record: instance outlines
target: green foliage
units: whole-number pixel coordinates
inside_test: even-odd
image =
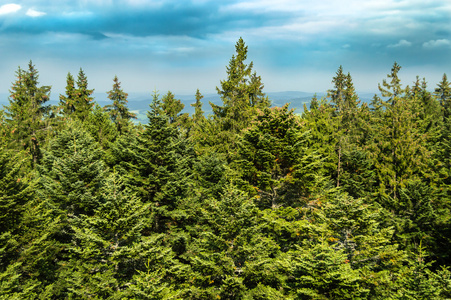
[[[24,170],[25,160],[25,156],[23,152],[14,153],[13,151],[2,148],[0,148],[0,246],[0,272],[5,272],[7,275],[12,270],[15,259],[19,256],[23,242],[21,237],[24,233],[24,228],[21,227],[22,223],[28,201],[30,201],[34,195],[33,190],[35,182],[30,180]],[[11,284],[10,288],[15,291],[14,284]],[[2,287],[0,290],[4,292],[6,287]],[[8,280],[13,281],[15,277]]]
[[[28,66],[28,70],[22,70],[20,66],[16,74],[17,79],[13,84],[10,91],[9,104],[6,108],[7,110],[6,114],[11,135],[10,141],[13,148],[26,150],[30,154],[32,166],[35,166],[41,157],[41,152],[44,136],[45,127],[44,117],[48,115],[49,111],[49,106],[43,105],[49,100],[50,86],[38,86],[39,74],[30,60]]]
[[[97,103],[92,112],[85,121],[85,127],[98,144],[105,150],[109,148],[111,143],[114,142],[118,135],[120,135],[122,129],[122,132],[128,128],[128,125],[124,123],[120,126],[111,121],[110,116],[107,112],[105,112]]]
[[[168,93],[162,97],[161,101],[162,103],[162,108],[168,118],[168,120],[170,124],[177,123],[181,117],[180,114],[184,107],[184,104],[179,99],[175,99],[175,97],[173,93],[169,91],[168,92]]]
[[[76,111],[77,103],[77,96],[74,79],[70,71],[67,75],[66,83],[66,95],[60,95],[60,106],[62,110],[64,115],[69,115],[75,112]]]
[[[265,109],[262,114],[258,116],[249,129],[244,132],[238,145],[238,155],[235,163],[242,174],[242,179],[248,183],[250,192],[258,195],[259,201],[262,207],[275,207],[281,205],[299,205],[303,198],[310,196],[312,185],[319,183],[313,178],[320,175],[321,159],[307,147],[308,137],[301,120],[293,112],[288,110],[288,104],[281,108]]]
[[[428,89],[426,80],[418,77],[411,87],[403,87],[399,76],[400,66],[396,63],[369,105],[361,104],[349,73],[345,74],[341,65],[332,78],[333,87],[328,91],[329,100],[313,98],[309,110],[305,104],[303,115],[297,115],[287,106],[270,108],[261,80],[247,63],[247,47],[241,38],[235,46],[236,52],[227,67],[227,77],[217,89],[223,104],[213,106],[213,116],[204,118],[201,93],[197,89],[193,115],[182,114],[183,105],[170,91],[162,97],[154,90],[146,125],[134,124],[127,106],[127,96],[116,77],[108,96],[113,103],[103,109],[94,102],[82,68],[76,80],[68,73],[65,96],[61,95],[59,109],[46,105],[51,87],[39,86],[37,72],[31,62],[26,70],[19,69],[11,90],[10,105],[0,112],[0,299],[446,299],[451,298],[451,216],[451,101],[450,85],[445,74],[433,94]]]
[[[121,133],[124,127],[128,127],[130,119],[136,119],[136,114],[130,112],[127,106],[128,99],[127,101],[128,94],[124,92],[121,88],[120,83],[118,79],[116,75],[113,80],[114,84],[112,89],[108,93],[108,98],[114,103],[106,106],[104,108],[108,113],[110,117],[114,124],[116,124],[118,132]]]
[[[72,242],[69,248],[70,259],[60,276],[60,284],[65,287],[67,296],[86,298],[95,296],[105,298],[115,295],[118,291],[125,290],[132,284],[132,277],[137,274],[137,270],[142,269],[147,256],[154,246],[143,236],[142,232],[150,218],[149,204],[144,204],[124,186],[123,181],[117,173],[112,173],[106,180],[101,189],[102,202],[95,210],[92,216],[81,215],[70,221],[70,228],[73,233]]]
[[[130,170],[129,183],[136,191],[145,203],[153,202],[152,209],[157,216],[153,227],[155,231],[163,231],[167,226],[166,222],[170,219],[181,213],[177,211],[177,206],[186,195],[189,186],[191,169],[191,162],[194,154],[192,149],[185,139],[181,137],[176,127],[170,126],[167,117],[163,112],[162,107],[157,94],[154,94],[154,99],[151,105],[151,111],[148,113],[149,123],[145,125],[145,129],[137,138],[136,143],[132,149],[133,153],[133,160],[125,166]]]
[[[209,144],[220,151],[226,153],[235,147],[236,136],[235,135],[248,126],[257,113],[258,109],[269,107],[270,103],[268,99],[263,92],[263,85],[260,77],[256,73],[252,73],[253,63],[246,64],[248,48],[241,37],[235,47],[237,55],[233,55],[227,67],[227,79],[220,82],[221,87],[217,87],[217,91],[223,102],[223,106],[216,105],[210,102],[213,112],[213,124],[215,132],[213,136],[207,134],[206,138],[209,139]]]
[[[191,264],[192,273],[188,279],[190,286],[185,297],[190,299],[213,298],[219,297],[223,299],[241,299],[250,293],[261,293],[261,289],[276,290],[283,287],[285,276],[282,271],[288,267],[288,262],[279,256],[279,247],[275,242],[263,234],[258,210],[252,200],[232,186],[228,186],[219,200],[212,198],[204,200],[201,210],[196,213],[197,224],[188,228],[192,241],[187,245],[187,249],[182,258]]]
[[[101,152],[99,146],[87,132],[83,130],[79,121],[70,121],[66,129],[60,132],[50,144],[49,149],[45,151],[42,163],[39,167],[39,171],[42,177],[41,182],[42,192],[49,201],[59,209],[71,215],[88,214],[92,214],[101,201],[98,189],[101,186],[105,176],[106,168],[104,163],[101,159]]]
[[[199,89],[197,89],[195,97],[196,97],[196,102],[193,104],[190,105],[195,108],[195,112],[193,116],[192,115],[193,123],[196,124],[200,124],[204,119],[205,121],[204,112],[202,109],[202,105],[203,105],[201,101],[203,97],[204,96],[200,93]]]

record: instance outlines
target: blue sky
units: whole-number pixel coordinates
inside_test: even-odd
[[[426,77],[431,89],[439,82],[444,72],[451,76],[451,1],[447,0],[258,0],[239,1],[179,0],[29,0],[25,1],[0,1],[0,93],[7,93],[18,66],[25,67],[31,58],[39,71],[41,84],[52,85],[52,98],[63,92],[67,73],[77,74],[81,66],[85,70],[90,87],[102,94],[111,88],[113,76],[117,74],[126,92],[150,92],[156,88],[162,93],[170,90],[177,94],[194,94],[198,87],[202,93],[212,93],[226,75],[226,66],[234,52],[234,44],[242,36],[249,48],[248,58],[254,62],[254,69],[262,78],[267,92],[295,90],[322,93],[331,87],[331,80],[340,64],[352,75],[358,92],[376,91],[378,83],[384,79],[396,60],[402,67],[401,77],[403,84],[411,84],[417,76]]]

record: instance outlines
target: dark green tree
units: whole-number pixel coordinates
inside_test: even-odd
[[[57,210],[63,211],[72,216],[83,214],[91,215],[101,202],[99,190],[106,175],[106,168],[105,163],[101,160],[102,154],[98,144],[95,141],[83,127],[79,121],[75,120],[68,122],[66,129],[60,132],[51,142],[48,149],[45,153],[39,170],[41,174],[41,191],[44,197],[54,205]]]
[[[88,89],[88,83],[87,78],[83,70],[80,68],[77,79],[76,83],[78,88],[75,91],[76,95],[75,106],[75,115],[82,121],[86,119],[91,112],[94,106],[92,94],[94,91],[94,89]]]
[[[434,93],[439,100],[441,106],[443,111],[444,117],[448,118],[451,114],[451,84],[448,80],[446,74],[444,74],[442,78],[442,80],[437,86]]]
[[[168,93],[162,97],[161,101],[162,103],[162,108],[168,118],[170,124],[178,123],[180,120],[181,116],[181,112],[184,108],[184,104],[179,99],[175,99],[175,97],[173,93],[169,91],[168,92]]]
[[[212,136],[206,133],[210,145],[227,152],[229,147],[234,147],[235,141],[235,135],[248,126],[257,113],[257,109],[262,109],[269,106],[270,102],[263,92],[263,84],[260,76],[256,76],[256,71],[252,73],[253,63],[246,64],[248,48],[241,37],[235,45],[236,55],[233,55],[227,67],[227,79],[221,81],[217,91],[223,103],[222,107],[209,102],[213,110],[213,121],[215,134]]]
[[[75,85],[75,81],[73,77],[70,72],[67,74],[67,78],[66,91],[65,95],[60,95],[60,106],[65,116],[66,115],[70,115],[76,111],[77,101],[77,97]]]
[[[112,89],[108,93],[108,98],[114,103],[112,104],[106,105],[104,109],[108,112],[112,121],[116,124],[119,133],[121,133],[124,127],[126,127],[131,119],[136,119],[136,114],[130,112],[127,106],[128,100],[127,101],[128,94],[123,91],[121,87],[121,84],[118,79],[116,75],[113,80],[114,84]]]
[[[194,154],[192,148],[188,145],[186,140],[181,137],[177,128],[169,124],[168,118],[163,110],[161,102],[155,91],[153,100],[150,105],[151,109],[147,114],[149,122],[145,125],[144,130],[138,137],[133,149],[133,160],[125,165],[130,171],[129,184],[133,186],[138,195],[144,203],[152,202],[152,210],[156,215],[155,222],[152,226],[154,230],[158,232],[165,231],[171,219],[175,219],[179,218],[178,206],[185,197],[188,190],[188,185],[190,181],[191,168],[191,161]]]
[[[238,143],[238,154],[231,166],[237,170],[250,193],[259,197],[257,203],[265,208],[284,205],[293,206],[302,205],[303,201],[310,196],[312,189],[321,184],[315,179],[321,177],[321,158],[308,147],[308,134],[305,127],[300,118],[295,115],[293,110],[288,110],[288,104],[281,108],[267,108],[258,116],[249,129],[245,131]]]
[[[5,272],[9,264],[15,261],[20,254],[22,243],[21,235],[24,234],[22,225],[24,215],[26,208],[26,204],[32,199],[33,195],[34,182],[30,181],[23,167],[26,165],[26,157],[23,152],[15,152],[1,147],[0,150],[0,246],[0,273]]]
[[[10,91],[9,104],[6,108],[6,116],[8,117],[9,129],[11,133],[11,141],[14,147],[21,150],[25,150],[30,154],[32,166],[36,165],[41,157],[41,149],[44,141],[46,125],[43,118],[49,114],[50,106],[43,105],[49,100],[50,86],[38,86],[39,74],[30,60],[28,66],[27,72],[19,67],[16,73],[17,79],[14,83]]]
[[[193,107],[194,107],[195,111],[192,117],[194,125],[195,124],[199,124],[203,120],[205,120],[204,113],[204,112],[202,109],[202,105],[203,105],[201,101],[204,96],[200,93],[199,89],[197,89],[195,97],[196,97],[196,102],[190,105]]]
[[[289,266],[279,255],[279,248],[275,241],[267,237],[262,231],[259,211],[250,198],[244,193],[229,185],[218,199],[209,198],[202,201],[201,209],[196,209],[194,213],[197,221],[194,225],[187,228],[192,240],[187,246],[187,251],[180,257],[188,262],[191,267],[192,272],[187,279],[188,288],[184,291],[184,298],[189,299],[244,299],[259,295],[260,299],[268,299],[271,294],[277,299],[282,299],[285,277],[283,270]],[[268,291],[269,295],[263,295],[263,291]]]
[[[125,188],[122,178],[115,171],[105,179],[100,195],[102,201],[91,216],[81,215],[70,222],[70,228],[73,233],[72,243],[69,247],[70,259],[64,267],[60,275],[59,283],[65,290],[65,297],[85,298],[93,297],[108,298],[118,294],[127,293],[127,289],[133,284],[133,276],[138,274],[138,270],[145,271],[145,264],[148,257],[152,257],[156,249],[155,241],[143,236],[143,231],[150,217],[149,204],[143,204],[130,190]]]

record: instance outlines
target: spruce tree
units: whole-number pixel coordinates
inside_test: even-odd
[[[321,171],[321,158],[308,148],[308,135],[302,121],[295,115],[293,110],[288,110],[288,104],[281,108],[266,108],[256,119],[250,128],[244,132],[238,143],[238,155],[232,157],[236,160],[230,165],[239,173],[247,188],[251,194],[259,196],[258,204],[265,208],[270,207],[274,208],[281,205],[296,206],[303,202],[304,197],[309,197],[313,187],[318,184],[314,177],[320,177]]]
[[[73,241],[67,250],[71,255],[60,276],[59,283],[65,290],[66,297],[78,297],[83,298],[96,296],[102,298],[112,297],[117,294],[124,293],[133,283],[133,276],[138,274],[137,270],[145,270],[146,257],[151,257],[155,249],[154,241],[146,239],[143,235],[143,231],[150,217],[149,204],[144,205],[129,189],[125,188],[122,178],[114,171],[105,180],[101,188],[101,195],[102,201],[91,216],[81,215],[73,220],[70,224],[70,228],[73,233]]]
[[[66,211],[69,215],[74,216],[81,214],[91,215],[99,204],[101,200],[99,193],[99,188],[104,180],[106,169],[104,162],[100,159],[102,154],[98,144],[94,140],[82,127],[79,121],[75,120],[69,122],[66,129],[60,132],[51,142],[43,157],[42,163],[39,169],[41,176],[41,189],[43,196],[55,206],[57,210]]]
[[[49,112],[50,106],[43,105],[49,100],[50,86],[38,86],[39,74],[30,60],[27,72],[19,67],[16,73],[17,79],[10,90],[9,105],[5,108],[7,109],[6,116],[7,116],[11,134],[11,141],[16,149],[25,150],[30,154],[32,166],[36,165],[41,157],[41,150],[45,135],[45,125],[44,118]]]
[[[167,223],[172,218],[179,218],[177,208],[179,204],[184,198],[188,190],[188,184],[190,180],[191,159],[194,154],[191,147],[188,145],[186,140],[181,137],[176,127],[171,126],[166,115],[163,110],[162,105],[157,93],[154,92],[153,100],[150,105],[151,109],[147,114],[149,122],[145,125],[144,130],[137,138],[137,142],[133,149],[133,161],[125,165],[130,171],[129,184],[133,186],[144,203],[152,202],[152,209],[157,216],[153,228],[156,232],[166,231]]]
[[[23,152],[16,152],[0,147],[0,246],[0,273],[5,272],[9,264],[14,262],[20,254],[22,244],[21,235],[24,234],[22,224],[27,202],[33,197],[34,182],[30,180],[29,176],[24,172],[24,168],[26,157]]]
[[[125,127],[129,124],[129,120],[136,119],[136,114],[130,112],[127,106],[128,100],[127,101],[128,94],[124,92],[121,88],[121,84],[118,79],[116,75],[113,80],[114,84],[112,89],[108,93],[108,97],[114,104],[106,105],[104,109],[107,111],[110,116],[111,120],[115,123],[120,134],[122,132],[124,127]]]
[[[77,97],[74,78],[73,77],[70,71],[67,75],[66,83],[66,91],[65,95],[60,95],[60,106],[62,110],[64,115],[70,115],[76,111],[77,101]]]
[[[223,106],[218,106],[211,103],[215,117],[226,117],[224,125],[226,130],[230,130],[236,132],[245,127],[249,123],[251,115],[245,113],[251,108],[263,108],[269,106],[269,101],[263,92],[263,85],[260,77],[256,75],[256,72],[252,73],[253,63],[245,64],[247,58],[248,48],[245,44],[241,37],[235,45],[236,55],[233,55],[227,67],[227,79],[220,82],[221,86],[216,89],[223,102]]]
[[[195,97],[196,98],[196,102],[190,105],[193,107],[194,107],[195,111],[192,117],[194,125],[195,124],[199,124],[201,121],[205,119],[204,115],[204,111],[202,109],[202,105],[203,105],[201,101],[204,96],[200,93],[199,89],[197,89]]]
[[[337,156],[336,179],[336,184],[338,188],[340,185],[340,180],[343,175],[343,164],[344,166],[343,155],[355,147],[354,143],[358,141],[360,124],[359,120],[358,99],[353,84],[351,74],[344,75],[342,66],[340,66],[335,77],[333,77],[334,88],[328,91],[328,95],[331,99],[331,103],[335,110],[335,119],[337,127],[334,134],[337,142],[336,147]]]
[[[162,108],[168,118],[169,123],[172,124],[176,123],[180,121],[179,118],[181,117],[180,113],[184,108],[184,104],[179,99],[175,99],[175,97],[173,93],[169,91],[168,92],[168,93],[162,97],[161,101],[162,103]]]
[[[221,196],[217,198],[209,198],[202,201],[201,209],[195,209],[197,223],[187,228],[191,238],[186,251],[180,258],[190,263],[192,273],[187,278],[188,287],[184,290],[184,298],[195,299],[211,299],[215,298],[228,299],[243,299],[262,294],[263,290],[282,299],[285,278],[283,270],[288,266],[279,255],[279,248],[275,241],[265,235],[262,231],[259,211],[253,202],[245,193],[241,192],[232,185],[228,185]]]
[[[75,103],[76,103],[75,109],[75,113],[76,117],[83,121],[86,119],[91,112],[94,105],[93,101],[93,97],[91,96],[95,89],[88,89],[88,83],[87,78],[83,70],[80,68],[77,79],[76,83],[77,87],[76,91],[75,89],[76,97]]]
[[[446,74],[444,74],[442,78],[442,80],[437,86],[434,93],[439,100],[441,106],[443,111],[444,117],[447,118],[451,115],[451,84],[448,80]]]
[[[426,136],[412,123],[415,121],[412,110],[412,103],[406,96],[406,90],[402,88],[398,74],[400,67],[396,62],[388,76],[391,80],[389,84],[385,79],[380,87],[382,96],[389,98],[381,104],[386,108],[380,119],[374,122],[374,129],[372,152],[377,173],[381,195],[388,196],[395,200],[399,197],[399,189],[405,185],[406,181],[410,179],[412,175],[417,174],[424,168],[429,152],[425,146],[426,142]]]
[[[270,103],[268,99],[263,92],[263,84],[260,76],[257,76],[256,72],[252,73],[253,63],[246,64],[248,48],[241,37],[235,45],[236,55],[233,55],[227,67],[227,79],[220,82],[220,87],[217,87],[217,91],[223,103],[222,107],[209,102],[213,110],[213,123],[215,134],[212,136],[206,135],[209,144],[223,152],[228,152],[231,148],[235,147],[235,135],[248,126],[257,113],[257,110],[269,107]]]

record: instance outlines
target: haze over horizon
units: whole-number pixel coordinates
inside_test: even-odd
[[[234,53],[236,41],[242,36],[249,48],[248,62],[254,61],[254,69],[262,78],[266,92],[298,91],[323,93],[332,87],[331,80],[340,65],[352,75],[357,92],[377,91],[377,85],[387,76],[395,60],[403,67],[400,74],[403,85],[411,85],[416,75],[426,78],[432,90],[445,72],[450,74],[451,60],[451,2],[443,0],[421,1],[374,0],[366,1],[349,0],[341,1],[326,0],[321,2],[286,0],[276,2],[263,0],[233,1],[118,0],[76,1],[22,0],[0,5],[0,43],[3,49],[0,64],[0,94],[7,94],[18,66],[25,68],[31,59],[39,71],[41,85],[52,85],[52,98],[64,91],[68,71],[76,76],[81,66],[88,77],[89,88],[94,88],[97,95],[111,90],[113,75],[118,76],[124,90],[129,93],[149,93],[156,88],[162,94],[170,90],[177,95],[193,95],[198,87],[203,94],[215,93],[215,88],[226,75],[226,66]]]

